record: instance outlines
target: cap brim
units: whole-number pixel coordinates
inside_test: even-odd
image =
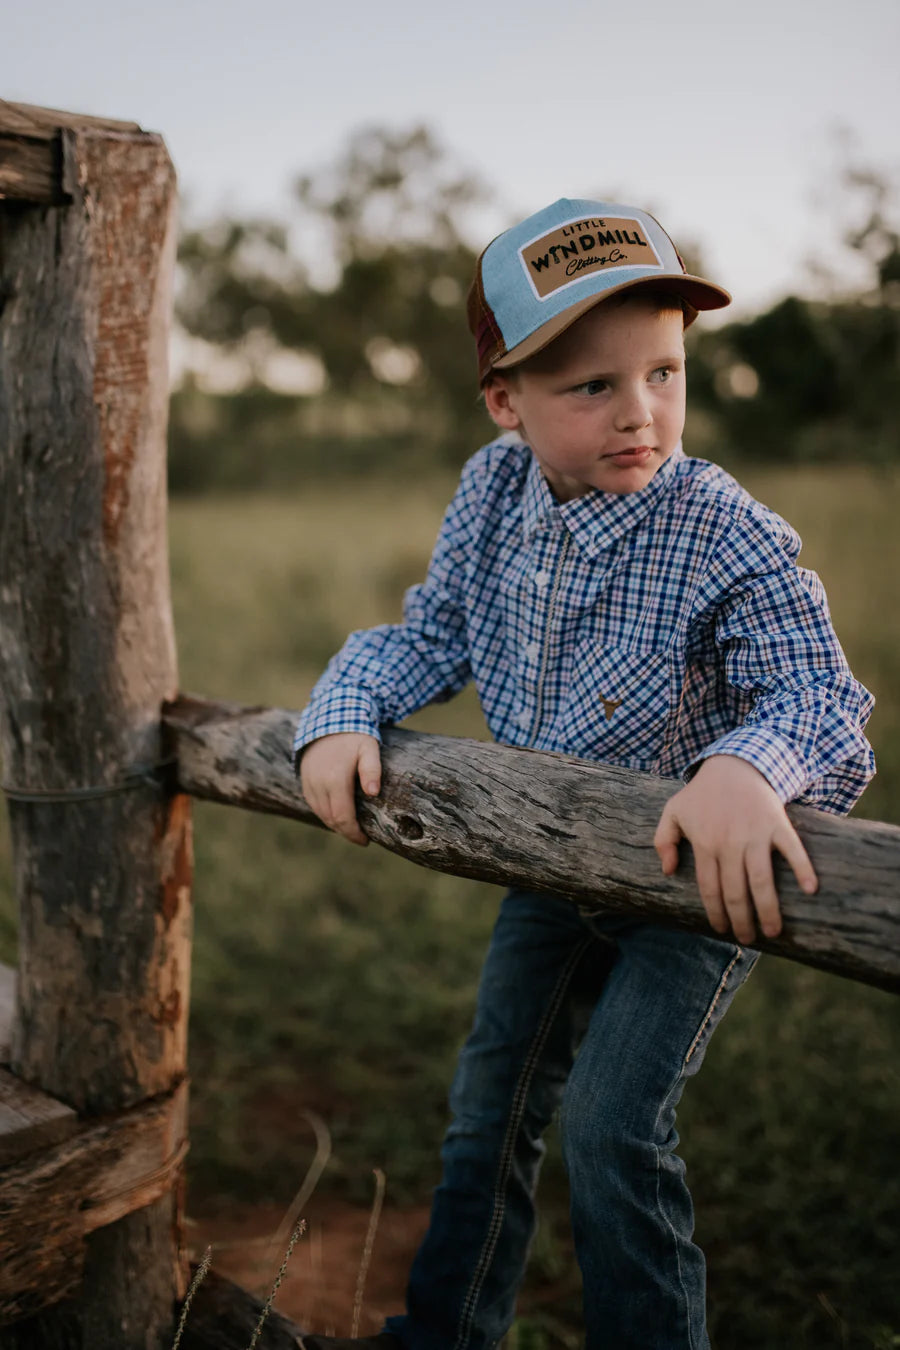
[[[491,370],[508,368],[540,352],[585,313],[615,295],[630,290],[642,289],[660,292],[669,292],[682,298],[696,311],[701,311],[722,308],[731,303],[732,297],[726,290],[701,278],[680,273],[662,276],[650,275],[607,288],[599,293],[594,292],[548,321],[527,338],[491,363]]]

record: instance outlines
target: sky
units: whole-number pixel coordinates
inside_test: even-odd
[[[828,261],[851,203],[838,188],[836,131],[841,128],[856,160],[900,179],[900,0],[764,0],[736,6],[723,0],[613,4],[595,0],[518,0],[516,6],[489,6],[485,0],[381,0],[317,0],[163,0],[141,7],[104,0],[0,0],[0,98],[131,120],[163,134],[179,174],[186,216],[197,224],[219,212],[287,214],[293,177],[333,163],[353,130],[374,123],[401,129],[426,122],[457,162],[490,184],[496,203],[478,222],[481,247],[498,229],[561,196],[584,196],[645,206],[656,214],[677,243],[700,245],[707,275],[734,293],[736,310],[751,313],[790,291],[811,293],[807,263]]]

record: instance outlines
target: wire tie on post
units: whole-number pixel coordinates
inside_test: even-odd
[[[173,756],[151,764],[138,764],[131,766],[122,779],[110,785],[98,785],[67,789],[38,789],[26,788],[0,782],[0,790],[12,800],[25,802],[42,803],[77,801],[103,797],[137,789],[143,786],[159,786],[163,781],[162,771],[176,763],[177,759]]]

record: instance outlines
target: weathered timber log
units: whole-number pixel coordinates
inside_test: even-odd
[[[98,1300],[84,1299],[84,1316],[91,1317],[94,1303],[117,1296],[113,1271],[127,1254],[128,1244],[114,1241],[120,1221],[132,1216],[140,1232],[159,1220],[153,1204],[171,1193],[173,1179],[187,1148],[187,1090],[184,1084],[175,1093],[87,1125],[55,1146],[23,1159],[0,1172],[0,1324],[32,1315],[77,1289],[84,1273],[89,1233],[102,1245],[107,1264],[92,1263],[106,1286]],[[168,1283],[165,1262],[149,1274]],[[132,1333],[131,1340],[142,1345],[142,1340]],[[91,1346],[105,1343],[90,1337]]]
[[[5,1066],[9,1062],[17,978],[13,968],[0,964],[0,1169],[30,1154],[52,1146],[79,1129],[78,1115],[70,1107],[11,1074]]]
[[[358,795],[360,821],[367,836],[392,851],[428,867],[461,875],[565,895],[583,905],[626,910],[658,922],[710,934],[696,886],[690,850],[685,846],[677,875],[664,878],[652,841],[662,807],[679,786],[676,782],[562,755],[391,729],[384,735],[382,794],[374,801]],[[900,828],[861,820],[846,820],[803,806],[788,809],[821,880],[816,896],[801,893],[790,871],[776,858],[776,872],[785,923],[782,936],[753,944],[763,950],[900,993]],[[182,696],[162,709],[177,764],[177,786],[192,795],[317,824],[290,764],[290,743],[297,714],[279,709],[248,708]]]
[[[212,1269],[208,1272],[192,1301],[181,1342],[181,1350],[248,1350],[263,1308],[263,1303]],[[82,1309],[73,1298],[57,1303],[53,1308],[0,1328],[0,1350],[34,1350],[37,1345],[44,1350],[83,1350],[92,1343],[84,1334]],[[256,1344],[257,1350],[297,1350],[302,1333],[299,1325],[273,1309],[269,1312]]]
[[[8,1065],[11,1051],[12,1029],[14,1019],[17,984],[17,973],[15,969],[0,962],[0,1065]]]
[[[143,134],[140,125],[134,121],[112,118],[0,99],[0,131],[38,136],[51,140],[61,128],[109,133]]]
[[[63,130],[84,128],[101,129],[111,132],[140,132],[137,124],[69,113],[0,100],[0,199],[38,204],[55,205],[69,200],[69,192],[63,180]]]
[[[53,139],[10,134],[0,131],[0,199],[19,200],[33,203],[56,204],[67,198],[62,185],[61,135]]]
[[[166,543],[167,340],[175,240],[175,180],[162,139],[127,126],[30,110],[24,125],[40,124],[59,135],[65,205],[44,207],[0,202],[0,756],[8,796],[15,885],[20,911],[20,963],[11,1071],[87,1115],[117,1111],[170,1091],[184,1078],[189,971],[191,842],[189,798],[166,793],[151,771],[160,758],[159,703],[178,689]],[[183,1290],[176,1191],[116,1224],[117,1266],[129,1278],[103,1288],[103,1269],[111,1260],[108,1238],[86,1241],[85,1312],[95,1350],[142,1350],[170,1339],[172,1303]]]
[[[51,1350],[84,1350],[79,1303],[73,1298],[68,1298],[34,1315],[0,1327],[0,1350]]]
[[[78,1115],[69,1107],[12,1075],[7,1069],[0,1067],[0,1169],[28,1155],[50,1147],[78,1129]],[[3,1174],[0,1170],[0,1191],[2,1191]],[[4,1224],[0,1215],[0,1230]]]
[[[159,760],[159,703],[177,684],[166,550],[165,431],[168,398],[166,344],[174,238],[174,174],[160,138],[89,131],[72,134],[73,176],[83,193],[70,208],[21,210],[5,217],[0,276],[0,554],[0,745],[6,782],[18,788],[67,790],[118,785],[133,764]],[[59,802],[10,800],[15,869],[23,921],[14,1070],[81,1109],[111,1110],[166,1089],[184,1072],[185,1019],[180,981],[187,954],[187,801],[167,801],[151,781],[107,797]]]
[[[247,1350],[262,1310],[260,1301],[211,1269],[197,1291],[186,1321],[182,1344],[183,1350]],[[270,1311],[257,1344],[258,1350],[297,1350],[301,1329],[295,1322],[276,1312]]]

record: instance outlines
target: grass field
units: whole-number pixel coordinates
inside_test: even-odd
[[[436,1180],[436,1156],[454,1056],[471,1014],[477,972],[500,892],[425,871],[374,848],[363,851],[291,822],[196,803],[196,919],[191,1038],[193,1110],[190,1191],[196,1204],[216,1196],[288,1202],[311,1161],[312,1140],[301,1110],[314,1109],[329,1123],[335,1151],[319,1189],[367,1202],[375,1165],[387,1173],[389,1204],[422,1204]],[[678,1122],[697,1209],[698,1237],[710,1256],[710,1331],[721,1350],[900,1346],[898,1119],[900,1115],[900,1000],[771,958],[760,964],[710,1048],[704,1070],[684,1097]],[[322,664],[350,629],[398,617],[403,588],[420,577],[452,483],[433,481],[309,491],[300,499],[274,496],[173,502],[170,523],[172,579],[183,691],[300,709]],[[850,662],[879,700],[870,728],[881,770],[858,813],[900,822],[900,624],[896,596],[900,475],[847,469],[744,474],[752,491],[795,523],[806,541],[802,561],[821,572]],[[531,1264],[532,1310],[510,1337],[518,1350],[578,1345],[578,1288],[567,1232],[564,1177],[552,1141],[542,1191],[544,1217]],[[415,726],[457,734],[485,735],[475,698],[466,696],[416,717]],[[15,959],[5,819],[0,861],[0,957]]]

